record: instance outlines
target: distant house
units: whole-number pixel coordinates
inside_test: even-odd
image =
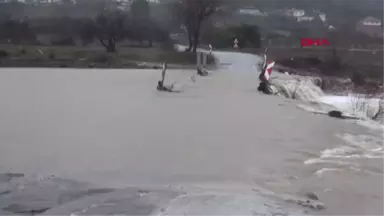
[[[313,10],[313,14],[317,17],[324,23],[328,22],[327,21],[327,17],[326,13],[319,11],[321,10],[315,9]]]
[[[242,8],[244,9],[239,9],[238,12],[238,14],[245,15],[261,16],[266,16],[267,14],[260,11],[260,10],[252,8]]]
[[[299,16],[301,17],[297,17],[297,21],[300,22],[306,21],[309,22],[314,20],[316,18],[312,16]]]
[[[325,16],[325,14],[323,14],[320,12],[312,11],[308,11],[310,12],[305,12],[303,16],[301,16],[295,17],[298,23],[299,22],[308,22],[317,21],[321,23],[324,23],[323,19],[321,17],[325,18],[322,16],[320,16],[320,14]]]
[[[292,17],[300,17],[305,15],[305,10],[292,8],[293,9],[289,9],[285,11],[285,15]]]
[[[368,17],[366,18],[361,21],[364,24],[362,25],[369,26],[382,26],[382,21],[373,17]]]
[[[383,37],[383,26],[382,21],[373,17],[367,17],[357,23],[356,26],[356,31],[359,32],[363,33],[372,37]]]
[[[285,37],[289,37],[293,34],[289,31],[279,30],[271,30],[271,32],[269,32],[278,36]]]
[[[329,31],[335,31],[336,29],[333,25],[329,25],[328,28]]]
[[[318,15],[321,20],[325,23],[327,21],[327,17],[325,13],[319,13]]]

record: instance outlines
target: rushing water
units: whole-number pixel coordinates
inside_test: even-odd
[[[339,127],[331,127],[332,121],[323,123],[323,127],[336,128],[325,136],[334,136],[337,141],[327,148],[319,149],[319,153],[303,150],[310,147],[295,150],[307,153],[309,157],[302,163],[310,170],[314,169],[312,183],[305,183],[299,178],[297,182],[288,180],[277,180],[272,177],[267,178],[274,191],[285,185],[292,188],[307,186],[311,190],[323,184],[323,195],[329,198],[329,202],[344,207],[343,213],[352,214],[382,212],[383,207],[381,194],[372,191],[382,192],[383,187],[383,128],[382,121],[374,121],[370,119],[379,111],[380,99],[369,98],[364,95],[335,96],[325,94],[318,85],[319,81],[317,77],[304,77],[277,73],[274,71],[271,82],[280,96],[290,99],[300,108],[311,113],[325,115],[330,111],[335,110],[341,111],[347,116],[359,117],[361,120],[335,120],[341,123]],[[247,82],[241,81],[245,86],[252,82],[258,73],[258,65],[262,59],[248,54],[236,54],[225,52],[217,52],[216,56],[223,65],[222,69],[230,73],[240,74],[243,78],[247,77]],[[345,196],[338,196],[334,193],[346,193],[357,197],[348,199],[357,206],[348,206],[336,200],[345,198]],[[356,204],[359,200],[357,193],[365,197],[375,197],[372,199],[368,199],[371,204]],[[253,175],[260,176],[265,180],[265,172],[254,171]],[[243,75],[244,72],[255,75],[254,77]],[[314,122],[308,122],[308,127],[312,127]],[[342,178],[349,183],[344,186]],[[341,189],[332,188],[336,185]],[[318,181],[324,181],[329,183],[320,183]],[[298,181],[299,186],[295,185]]]
[[[307,105],[307,110],[320,113],[323,112],[325,113],[331,110],[338,110],[346,114],[358,117],[364,119],[372,119],[379,111],[382,100],[378,98],[373,98],[367,95],[350,94],[346,96],[340,96],[325,94],[317,84],[319,78],[313,77],[303,77],[295,75],[277,74],[276,78],[271,80],[272,85],[276,87],[277,94],[288,98],[306,102],[312,102],[312,107]],[[381,123],[381,118],[377,120]]]
[[[0,76],[0,172],[26,173],[26,177],[0,183],[0,201],[2,214],[37,212],[56,206],[45,213],[50,215],[89,214],[167,214],[230,214],[269,215],[307,211],[323,215],[348,214],[382,214],[382,190],[383,180],[382,147],[382,129],[369,121],[353,121],[334,119],[322,114],[333,106],[322,103],[315,99],[325,96],[315,88],[307,86],[305,91],[295,92],[299,101],[257,93],[257,56],[227,52],[215,53],[222,67],[207,77],[197,77],[195,83],[189,80],[193,70],[170,70],[167,74],[167,82],[179,84],[184,91],[180,94],[165,94],[157,92],[155,86],[160,76],[160,71],[153,70],[43,69],[2,69]],[[316,193],[320,203],[305,198],[309,192]],[[137,190],[137,185],[151,186],[158,189]],[[299,108],[298,106],[323,112],[318,115]],[[284,84],[290,77],[277,77],[276,81]],[[31,176],[40,175],[57,177],[39,179]],[[311,207],[320,206],[315,212]],[[323,202],[325,209],[319,208]],[[293,88],[281,86],[288,90]],[[303,82],[303,86],[311,83]]]

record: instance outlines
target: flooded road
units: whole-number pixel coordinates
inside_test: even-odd
[[[13,172],[28,175],[57,176],[61,178],[90,183],[97,188],[111,188],[124,190],[129,187],[139,185],[143,186],[212,189],[227,193],[242,194],[273,197],[280,200],[288,206],[313,192],[326,207],[320,211],[293,205],[314,214],[354,214],[383,214],[383,169],[382,156],[379,152],[382,147],[382,131],[367,128],[353,122],[339,120],[307,112],[297,107],[297,101],[263,95],[256,91],[258,74],[252,70],[254,63],[248,60],[250,66],[216,70],[210,77],[199,77],[194,84],[188,80],[193,71],[169,70],[168,83],[178,82],[185,91],[181,94],[168,94],[156,92],[156,85],[161,71],[151,70],[45,69],[0,69],[0,173]],[[227,204],[238,206],[259,202],[242,200],[239,204]],[[215,214],[215,211],[206,211],[193,214]],[[228,203],[225,197],[216,203]],[[239,210],[233,213],[242,214]]]

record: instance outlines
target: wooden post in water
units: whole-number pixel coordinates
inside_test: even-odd
[[[207,64],[207,53],[202,52],[203,63],[203,67],[205,67]]]
[[[200,52],[196,52],[197,62],[197,67],[198,69],[201,65],[201,59]]]
[[[196,52],[197,60],[197,68],[204,67],[207,65],[207,60],[208,56],[207,53],[203,52]]]
[[[163,63],[162,72],[162,79],[161,83],[164,84],[165,76],[166,75],[167,63],[165,62]]]

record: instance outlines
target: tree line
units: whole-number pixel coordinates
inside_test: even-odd
[[[124,6],[120,1],[108,0],[77,0],[76,3],[68,0],[63,0],[55,5],[49,6],[40,4],[24,3],[13,1],[6,3],[1,3],[0,16],[0,41],[15,44],[30,44],[37,43],[36,36],[40,34],[49,34],[56,35],[57,39],[51,43],[58,45],[70,45],[74,43],[74,37],[79,38],[84,46],[97,41],[109,52],[116,52],[116,44],[120,41],[127,39],[137,41],[141,44],[146,43],[149,47],[153,45],[153,42],[160,42],[165,43],[170,42],[170,32],[176,28],[184,25],[189,44],[188,51],[195,52],[200,42],[201,32],[203,24],[210,16],[216,12],[219,5],[219,0],[179,0],[181,1],[170,0],[162,3],[168,19],[165,23],[158,17],[154,17],[152,13],[150,3],[146,0],[138,0],[126,1]],[[48,11],[50,7],[55,7],[59,9],[50,14],[43,16],[29,16],[25,17],[16,15],[21,11],[21,15],[28,8],[37,12],[35,13],[43,13]],[[94,8],[95,13],[89,13],[89,8]],[[84,14],[80,14],[83,9]],[[67,14],[63,13],[67,10]]]

